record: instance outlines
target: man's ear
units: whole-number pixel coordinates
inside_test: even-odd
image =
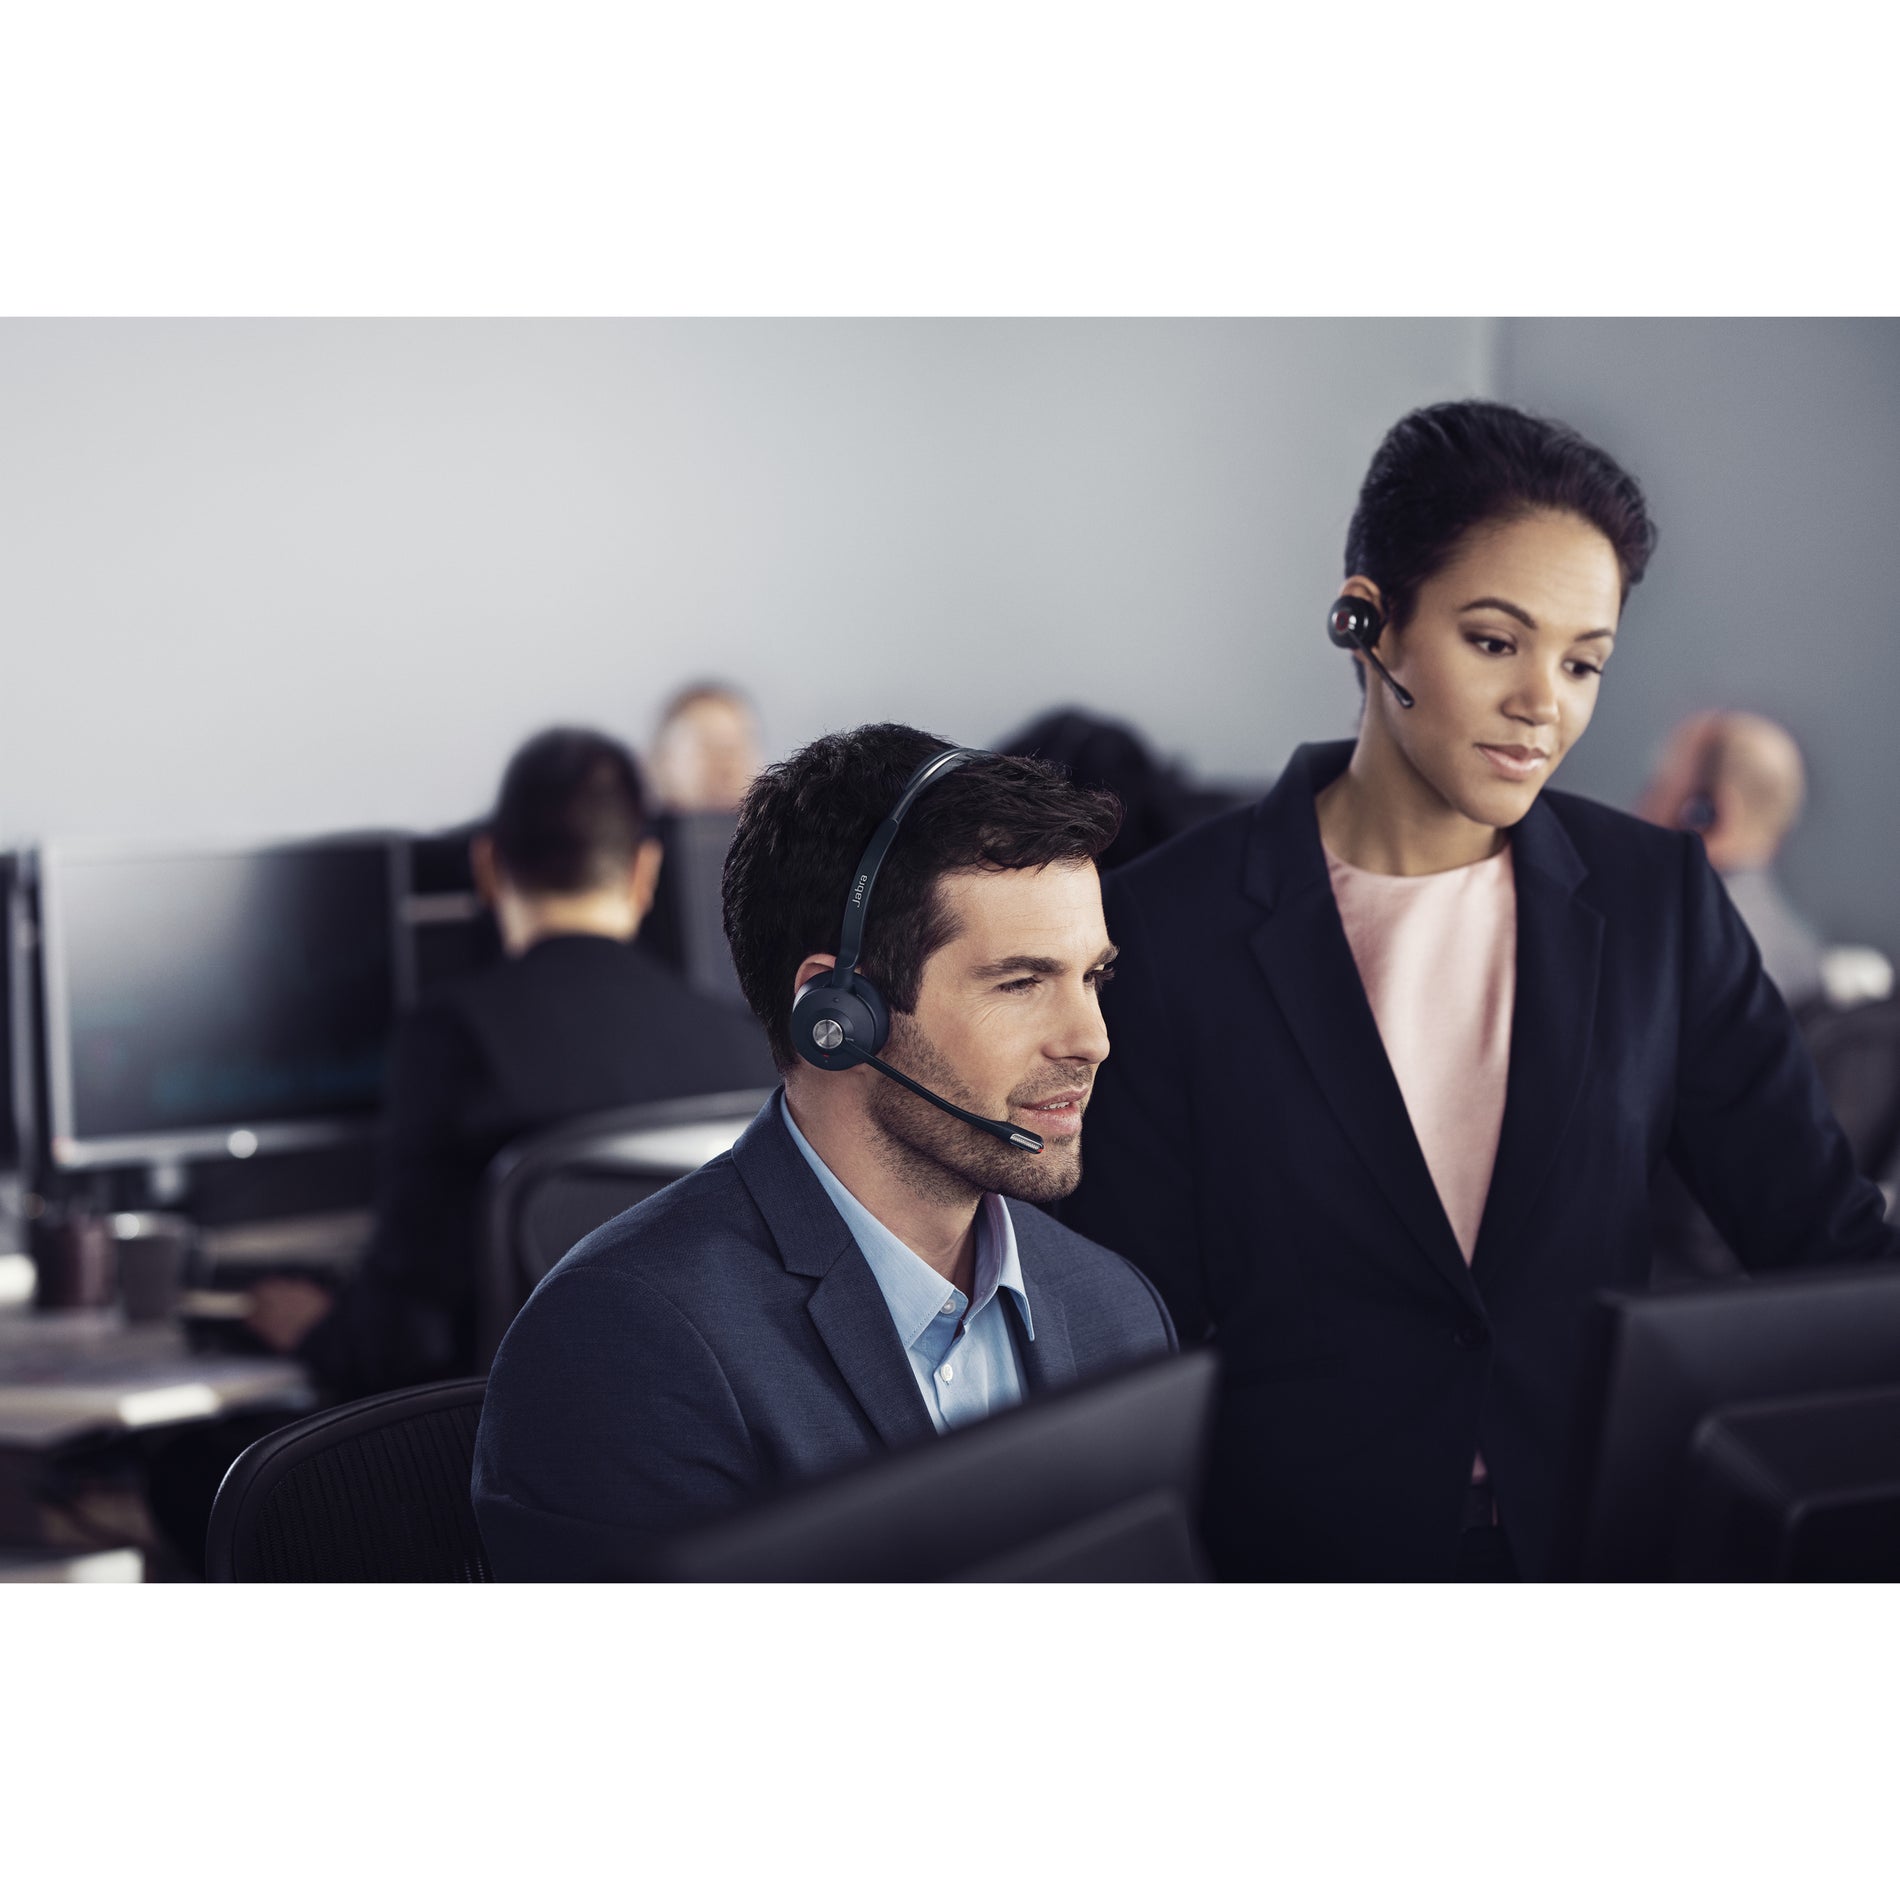
[[[658,838],[650,837],[643,840],[637,848],[628,871],[627,894],[637,924],[644,920],[652,906],[664,855],[663,845]]]
[[[811,953],[801,963],[794,978],[794,993],[801,989],[816,976],[826,970],[835,968],[837,961],[836,955],[829,953]]]
[[[485,906],[492,911],[499,911],[501,876],[492,834],[486,831],[479,831],[471,838],[469,846],[469,862],[477,893]]]

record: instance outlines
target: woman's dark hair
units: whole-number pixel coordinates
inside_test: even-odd
[[[1465,400],[1420,407],[1391,427],[1371,460],[1346,537],[1345,573],[1362,575],[1379,586],[1386,625],[1400,629],[1410,617],[1420,587],[1451,560],[1463,539],[1475,528],[1541,511],[1569,512],[1589,522],[1609,540],[1620,566],[1623,599],[1642,578],[1657,536],[1638,482],[1610,456],[1567,426],[1493,401]]]
[[[890,811],[914,770],[948,743],[908,726],[881,723],[821,738],[758,775],[746,793],[723,870],[724,926],[742,990],[763,1025],[781,1073],[798,1060],[788,1032],[794,980],[803,959],[814,952],[836,953],[850,879],[873,832]],[[955,768],[927,790],[909,812],[877,879],[860,964],[896,1012],[916,1009],[924,963],[955,936],[956,922],[938,887],[944,874],[970,870],[1008,870],[1096,860],[1114,839],[1121,811],[1112,794],[1075,787],[1062,772],[1040,761],[985,754]]]
[[[624,876],[648,831],[647,807],[637,766],[626,748],[606,735],[580,728],[554,728],[533,736],[518,749],[506,768],[490,830],[500,867],[514,886],[530,895],[569,894],[601,889]]]

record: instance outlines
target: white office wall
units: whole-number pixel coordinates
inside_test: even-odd
[[[724,673],[754,688],[778,752],[832,726],[892,717],[981,743],[1060,701],[1122,714],[1206,773],[1267,777],[1299,739],[1349,730],[1357,698],[1321,627],[1357,482],[1378,435],[1408,405],[1485,389],[1494,328],[1474,321],[220,321],[0,323],[0,832],[14,837],[266,835],[366,824],[448,823],[483,807],[511,745],[549,720],[587,720],[642,741],[659,700],[685,676]]]

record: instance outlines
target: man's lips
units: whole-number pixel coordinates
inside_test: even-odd
[[[1087,1088],[1050,1093],[1033,1101],[1011,1104],[1011,1118],[1020,1117],[1041,1124],[1046,1131],[1061,1134],[1079,1132],[1089,1093]]]

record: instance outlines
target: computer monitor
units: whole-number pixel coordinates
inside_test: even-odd
[[[736,814],[720,812],[662,813],[654,823],[663,854],[652,906],[640,929],[640,944],[673,966],[699,993],[741,1009],[747,1007],[724,931],[722,886],[724,862],[737,828]]]
[[[883,1456],[665,1541],[641,1575],[662,1580],[713,1582],[1114,1581],[1204,1581],[1207,1569],[1193,1532],[1215,1392],[1214,1354],[1201,1350],[1161,1359],[1042,1397],[920,1445]]]
[[[479,825],[467,824],[449,831],[406,838],[400,848],[407,867],[400,913],[418,997],[427,1000],[502,960],[504,952],[494,918],[476,890],[470,853]]]
[[[36,931],[26,857],[21,852],[0,853],[0,1253],[15,1252],[23,1246],[26,1197],[31,1188],[37,1145],[37,1093],[34,1026]]]
[[[39,862],[49,1154],[56,1169],[73,1170],[327,1145],[367,1134],[380,1110],[384,1068],[394,1015],[408,988],[396,927],[398,855],[391,837],[372,835],[261,848],[142,849],[50,846]]]
[[[1553,1574],[1586,1580],[1660,1580],[1680,1573],[1679,1552],[1693,1481],[1691,1452],[1699,1429],[1713,1414],[1763,1401],[1900,1385],[1900,1264],[1791,1270],[1752,1282],[1602,1294],[1595,1318],[1596,1333],[1576,1417],[1573,1454],[1553,1557]]]
[[[1900,1581],[1900,1386],[1778,1399],[1717,1409],[1697,1429],[1691,1451],[1686,1503],[1674,1556],[1674,1575],[1699,1581]]]

